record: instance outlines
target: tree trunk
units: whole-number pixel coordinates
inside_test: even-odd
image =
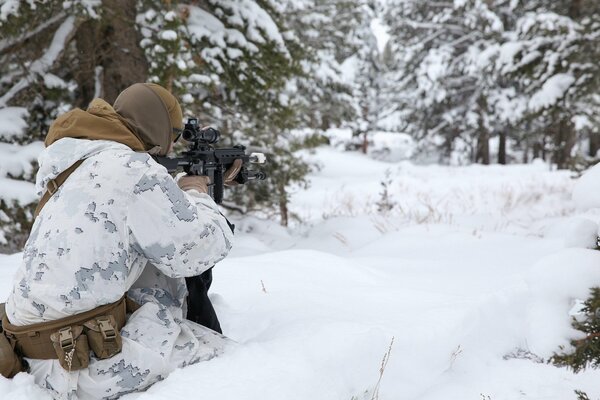
[[[80,89],[77,104],[84,107],[92,100],[95,95],[99,95],[112,104],[122,90],[134,83],[147,81],[148,65],[143,51],[139,44],[142,36],[136,29],[136,0],[103,0],[101,20],[95,21],[88,21],[81,26],[77,34],[78,70],[74,73]]]
[[[582,0],[571,0],[571,2],[569,8],[569,16],[574,19],[577,20],[581,17],[582,13]]]
[[[133,83],[146,81],[148,76],[148,65],[143,51],[140,45],[141,35],[136,28],[136,0],[103,0],[103,7],[105,11],[102,19],[103,49],[102,59],[103,75],[103,89],[104,99],[112,104],[120,92]]]
[[[548,159],[547,153],[548,151],[547,141],[547,137],[545,134],[542,138],[542,141],[540,142],[541,150],[541,158],[545,161],[549,160]]]
[[[555,128],[555,147],[553,157],[558,169],[564,169],[568,168],[571,162],[571,152],[576,142],[576,132],[572,122],[568,119],[562,119]]]
[[[478,129],[479,133],[477,143],[476,162],[479,162],[485,165],[490,165],[489,132],[487,127],[485,121],[483,113],[487,110],[487,102],[484,96],[480,96],[477,102],[480,111],[478,115]]]
[[[76,37],[76,45],[78,66],[73,72],[78,85],[79,92],[76,101],[76,105],[84,110],[96,94],[96,67],[100,61],[99,46],[100,32],[100,26],[99,21],[93,20],[88,20],[79,27]],[[103,94],[99,93],[100,97]]]
[[[530,141],[528,140],[526,140],[525,145],[525,147],[523,151],[522,162],[524,164],[525,164],[529,163],[529,159],[530,145]]]
[[[367,154],[368,148],[368,132],[364,132],[363,135],[363,140],[361,146],[361,150],[363,154]]]
[[[280,219],[280,223],[282,226],[286,227],[288,226],[289,216],[288,203],[287,194],[285,191],[285,187],[281,186],[278,189],[279,193],[279,197]]]
[[[533,146],[533,159],[541,158],[542,157],[541,152],[542,154],[542,147],[544,147],[540,144],[541,143],[536,141]]]
[[[475,161],[485,165],[490,165],[489,137],[489,133],[485,128],[481,128],[479,134],[477,144],[476,158]]]
[[[599,149],[600,151],[600,135],[591,131],[589,133],[589,148],[588,152],[589,156],[595,158],[597,155]]]
[[[498,158],[498,163],[502,165],[506,165],[507,161],[506,156],[506,145],[507,137],[506,133],[503,131],[499,133],[499,137]]]

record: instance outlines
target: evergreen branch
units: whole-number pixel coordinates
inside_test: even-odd
[[[21,91],[29,86],[39,76],[47,72],[54,64],[63,52],[67,44],[71,39],[76,29],[76,17],[70,16],[63,21],[63,23],[55,32],[52,40],[49,46],[41,57],[36,60],[32,63],[26,76],[10,88],[0,99],[0,107],[6,107],[10,100]]]
[[[435,23],[413,21],[406,19],[404,19],[401,21],[412,28],[421,29],[431,29],[438,30],[444,28],[450,31],[458,32],[463,33],[464,29],[461,25],[441,23],[439,24]]]
[[[596,332],[588,335],[584,338],[582,339],[575,340],[572,342],[575,346],[579,346],[584,344],[588,341],[592,339],[600,337],[600,332]]]
[[[34,29],[23,34],[15,38],[10,39],[6,39],[0,40],[0,55],[6,51],[10,51],[13,47],[22,42],[34,36],[43,31],[50,26],[54,24],[62,19],[67,15],[64,11],[53,16],[47,20]]]

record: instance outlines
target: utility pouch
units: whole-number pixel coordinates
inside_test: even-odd
[[[68,326],[59,330],[51,334],[50,338],[60,364],[63,368],[69,372],[87,368],[89,364],[89,349],[87,337],[83,332],[83,327],[79,325],[75,326]]]
[[[1,375],[7,378],[12,378],[18,373],[25,370],[23,361],[20,356],[16,354],[13,347],[7,338],[4,334],[0,328],[0,375]]]
[[[84,328],[88,341],[89,346],[97,358],[102,359],[109,358],[121,352],[122,348],[122,339],[115,320],[114,316],[110,315],[95,318],[84,323]]]
[[[0,375],[9,378],[14,377],[17,373],[26,370],[25,365],[21,357],[14,351],[14,346],[5,335],[2,326],[2,320],[5,314],[4,302],[0,306]]]

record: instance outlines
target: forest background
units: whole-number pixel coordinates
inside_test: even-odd
[[[205,0],[183,2],[163,0],[86,0],[82,1],[32,0],[0,0],[0,240],[0,252],[15,252],[22,247],[29,231],[37,198],[33,189],[37,156],[48,128],[55,117],[75,107],[85,108],[95,96],[112,102],[120,91],[132,83],[144,81],[160,83],[180,97],[187,116],[198,116],[204,125],[216,126],[223,134],[223,145],[242,144],[267,154],[269,180],[230,193],[225,206],[233,211],[278,218],[283,226],[298,218],[289,211],[290,193],[307,188],[306,174],[316,167],[303,150],[334,141],[349,151],[361,151],[377,158],[402,157],[417,163],[436,163],[453,165],[527,163],[543,158],[552,168],[582,170],[598,161],[600,116],[600,3],[594,0]],[[387,138],[383,146],[375,140],[382,136]],[[393,143],[403,146],[399,156]]]

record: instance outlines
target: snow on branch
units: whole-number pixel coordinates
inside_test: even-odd
[[[36,35],[65,17],[67,13],[61,12],[48,19],[32,30],[24,33],[18,37],[9,39],[4,39],[0,40],[0,53],[1,53],[15,45],[24,41]]]
[[[442,27],[448,30],[461,33],[465,33],[464,27],[455,24],[439,23],[421,22],[403,18],[401,21],[412,28],[419,29],[441,29]]]
[[[76,27],[75,20],[77,19],[73,16],[69,16],[56,31],[49,47],[43,55],[32,63],[26,76],[10,88],[0,99],[0,107],[6,107],[7,104],[14,96],[27,87],[35,80],[37,76],[46,73],[53,65],[63,51],[67,42],[69,41]]]
[[[0,108],[0,139],[10,139],[17,136],[20,136],[27,126],[25,120],[28,116],[28,109],[21,107],[6,107],[4,108]],[[0,161],[0,172],[2,168],[2,165]]]
[[[11,15],[17,14],[19,10],[20,4],[20,0],[4,0],[0,2],[0,21],[5,21]],[[30,6],[32,5],[30,1]]]
[[[242,28],[245,26],[247,37],[252,41],[262,44],[269,42],[275,42],[280,52],[287,54],[287,49],[283,38],[277,25],[267,11],[266,11],[254,1],[246,0],[212,0],[213,4],[231,13],[227,18],[227,22],[232,25]]]
[[[529,108],[534,111],[538,111],[556,104],[560,99],[564,98],[566,93],[576,80],[571,74],[559,73],[547,80],[539,91],[532,96],[529,102]]]
[[[36,161],[39,154],[44,149],[44,144],[40,140],[26,145],[21,145],[4,143],[0,143],[0,186],[2,190],[0,193],[0,200],[10,203],[15,202],[23,206],[30,204],[38,200],[36,193],[34,184],[14,178],[23,176],[30,177],[34,171],[32,163]],[[4,126],[7,121],[10,125],[11,119],[7,119],[5,114],[11,114],[17,118],[19,111],[11,110],[12,107],[7,109],[0,109],[0,126]],[[0,242],[1,244],[2,232],[0,229]]]

